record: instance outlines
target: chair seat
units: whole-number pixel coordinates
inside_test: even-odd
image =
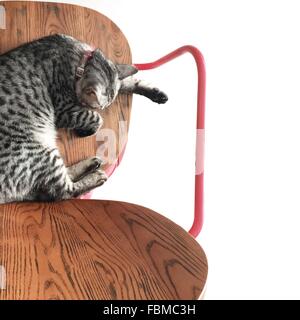
[[[207,275],[207,260],[202,248],[186,231],[165,217],[149,209],[133,204],[114,201],[86,200],[69,200],[55,203],[15,203],[0,206],[0,264],[6,275],[6,290],[0,290],[0,299],[197,299],[202,294]]]

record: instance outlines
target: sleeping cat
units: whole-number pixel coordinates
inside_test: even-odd
[[[78,136],[83,137],[95,134],[104,121],[96,110],[107,108],[114,100],[119,92],[137,93],[145,96],[158,103],[163,103],[167,102],[167,96],[159,90],[148,86],[132,77],[138,70],[130,65],[118,65],[107,59],[99,49],[92,51],[89,46],[71,37],[63,35],[52,35],[24,45],[5,54],[0,56],[0,203],[30,200],[58,200],[71,198],[79,196],[104,183],[107,178],[104,172],[100,170],[101,159],[95,157],[84,160],[70,167],[66,168],[56,145],[56,128],[63,128],[73,129]]]

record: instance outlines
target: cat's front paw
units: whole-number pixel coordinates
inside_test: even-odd
[[[97,132],[101,127],[103,123],[103,119],[102,118],[98,113],[94,112],[93,113],[93,117],[92,122],[89,123],[80,128],[74,130],[76,135],[79,137],[84,137],[91,136],[97,133]]]
[[[152,101],[157,103],[159,104],[163,104],[167,102],[168,100],[168,96],[162,91],[157,88],[153,88],[149,93],[149,97]]]
[[[86,137],[94,135],[98,130],[98,128],[94,128],[96,129],[77,129],[73,130],[75,131],[76,136],[81,137]]]

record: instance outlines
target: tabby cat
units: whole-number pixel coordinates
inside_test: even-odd
[[[107,178],[104,172],[100,169],[102,160],[97,157],[89,158],[69,167],[65,167],[56,144],[57,128],[73,129],[78,136],[83,137],[95,134],[104,121],[96,110],[107,108],[114,100],[119,92],[141,94],[158,103],[163,103],[167,102],[167,96],[158,89],[148,86],[132,77],[138,70],[132,65],[118,65],[107,59],[99,49],[93,50],[87,45],[69,36],[63,35],[52,35],[24,45],[0,56],[0,204],[15,201],[37,200],[48,201],[72,198],[83,194],[94,188],[103,184]]]

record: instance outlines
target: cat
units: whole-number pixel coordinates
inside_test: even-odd
[[[92,157],[69,167],[65,166],[56,144],[57,128],[73,129],[80,138],[95,134],[101,128],[103,121],[98,111],[105,108],[109,107],[119,93],[134,93],[141,94],[158,103],[165,103],[168,99],[165,93],[156,88],[146,85],[132,76],[138,71],[133,65],[125,65],[115,64],[104,56],[100,49],[93,50],[86,44],[66,35],[56,34],[23,45],[0,56],[0,203],[6,203],[16,201],[54,201],[77,197],[103,184],[108,179],[101,169],[102,160],[97,157]]]

